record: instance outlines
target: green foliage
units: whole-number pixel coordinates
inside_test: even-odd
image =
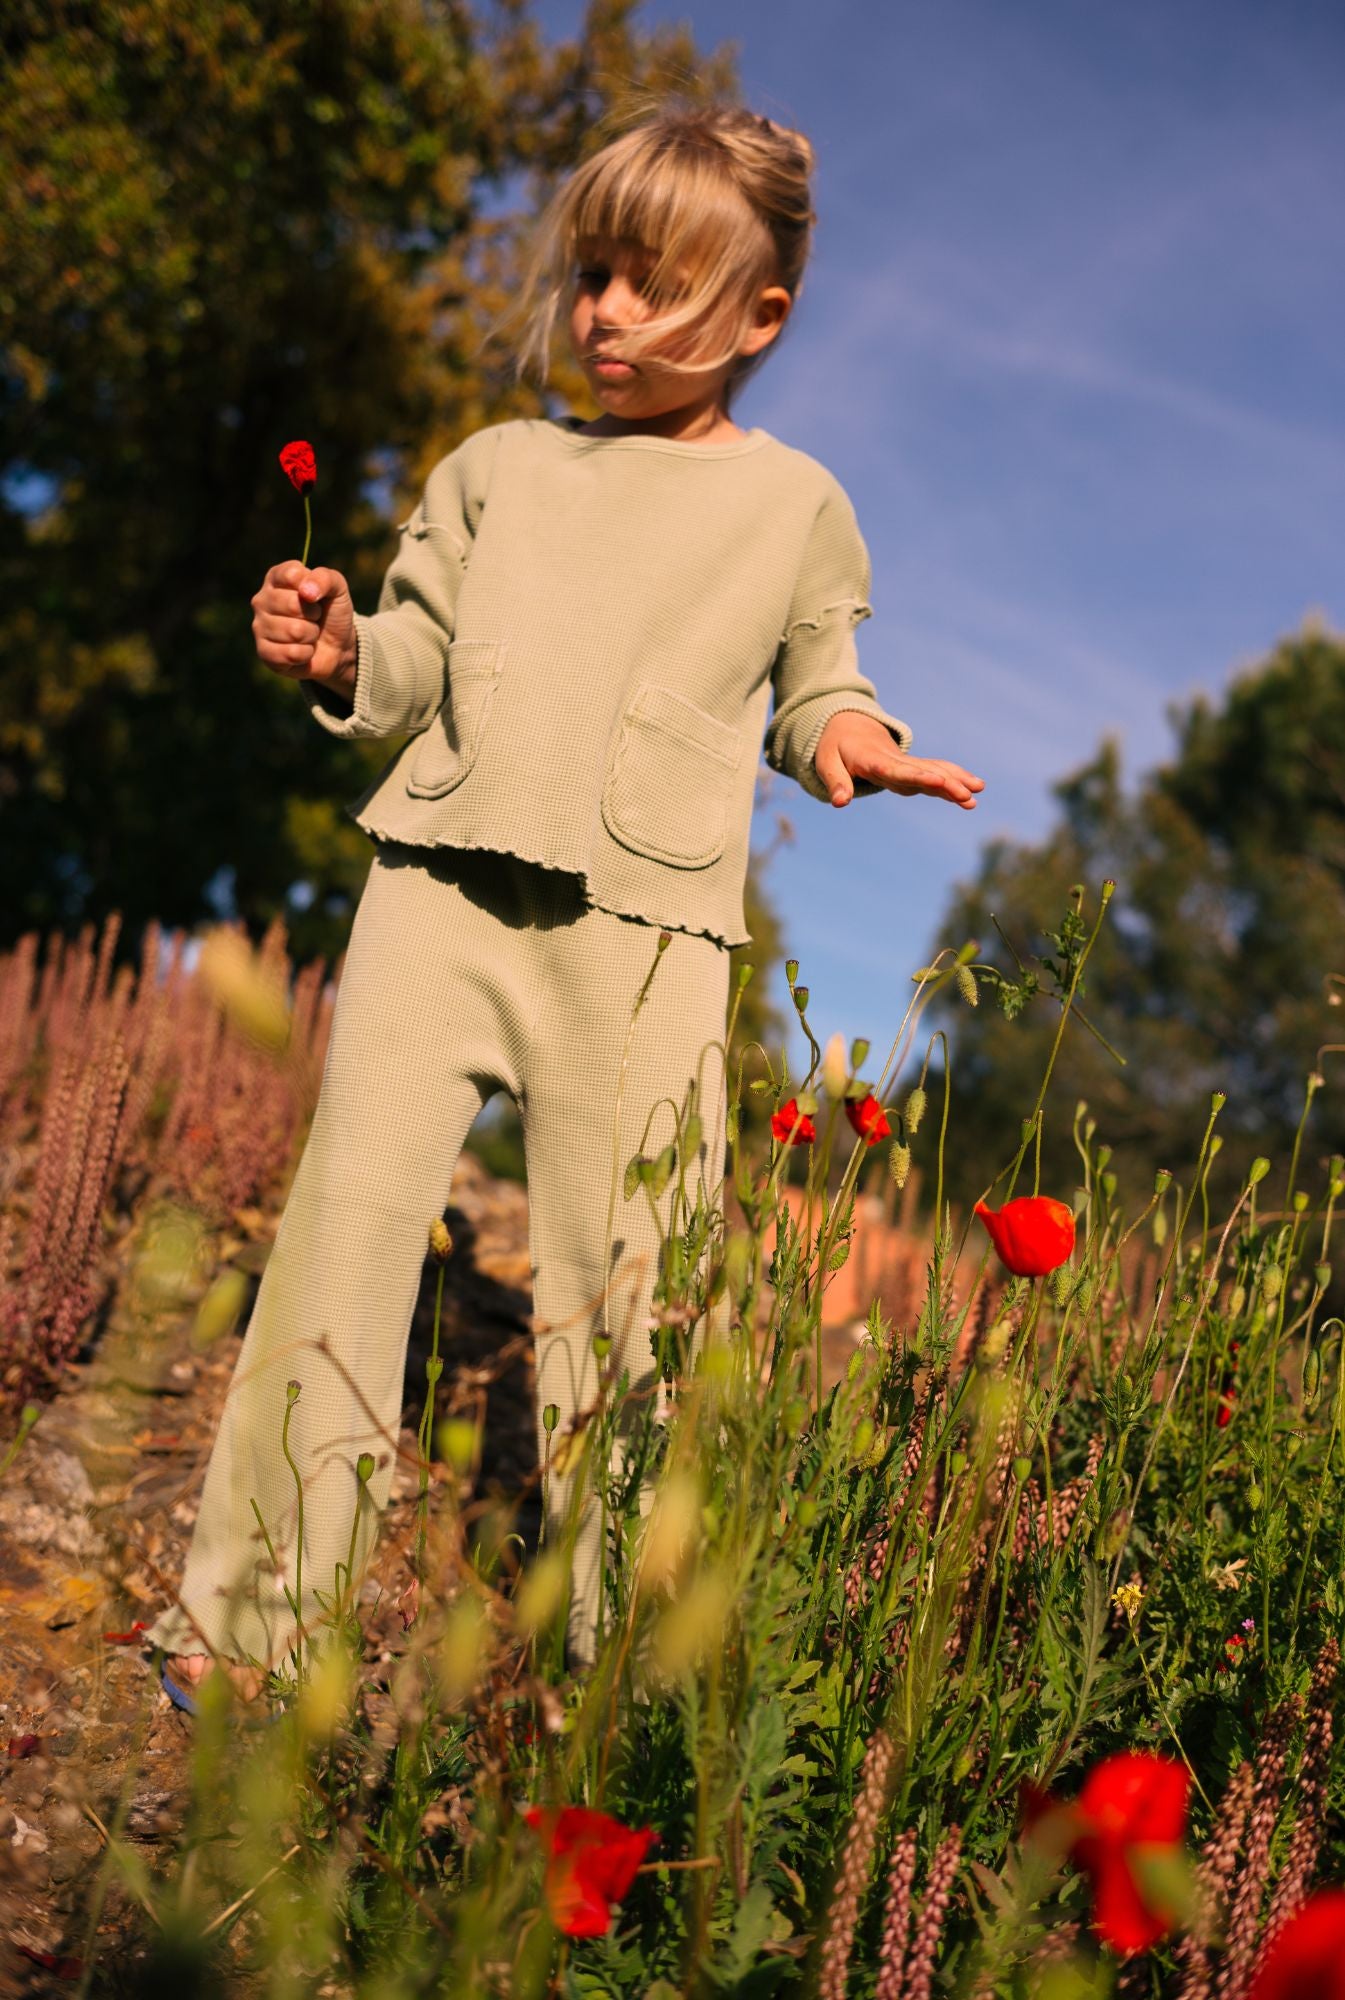
[[[844,1378],[824,1392],[815,1362],[825,1284],[848,1225],[863,1142],[833,1162],[829,1143],[848,1132],[811,1069],[792,1087],[818,1105],[801,1218],[778,1203],[785,1148],[731,1145],[730,1172],[748,1227],[741,1230],[687,1178],[685,1130],[666,1160],[668,1207],[650,1342],[666,1408],[604,1354],[600,1396],[580,1451],[607,1538],[603,1632],[590,1670],[566,1674],[545,1624],[523,1610],[552,1553],[522,1560],[500,1503],[444,1480],[416,1626],[392,1661],[362,1660],[348,1624],[336,1635],[349,1674],[337,1700],[312,1665],[284,1723],[226,1763],[223,1737],[201,1737],[194,1830],[160,1894],[207,1967],[227,1974],[231,1911],[253,1908],[253,1975],[266,1994],[334,1978],[336,1991],[649,1996],[815,1991],[824,1940],[850,1921],[848,1992],[872,1992],[883,1944],[886,1859],[910,1836],[919,1877],[955,1839],[950,1905],[930,1936],[935,1991],[1035,1993],[1039,1946],[1091,1909],[1085,1878],[1023,1837],[1020,1800],[1025,1781],[1069,1798],[1096,1762],[1119,1749],[1154,1749],[1191,1770],[1191,1845],[1208,1839],[1235,1773],[1277,1726],[1289,1742],[1283,1785],[1270,1789],[1272,1895],[1299,1829],[1323,1836],[1322,1877],[1345,1870],[1340,1779],[1310,1746],[1336,1701],[1331,1647],[1345,1635],[1345,1380],[1338,1322],[1324,1318],[1324,1279],[1345,1169],[1306,1175],[1302,1200],[1272,1207],[1259,1165],[1222,1218],[1198,1194],[1222,1103],[1208,1108],[1188,1187],[1162,1181],[1136,1211],[1126,1208],[1096,1133],[1072,1132],[1086,1190],[1066,1275],[964,1293],[950,1218],[933,1239],[926,1295],[906,1324],[889,1325],[876,1305]],[[657,1832],[659,1841],[599,1937],[562,1939],[548,1920],[550,1878],[522,1805],[580,1803]],[[1057,935],[1070,946],[1064,1026],[1087,975],[1099,1006],[1102,918],[1080,888]],[[1001,1176],[1010,1189],[1043,1138],[1061,1035]],[[1135,1968],[1145,1990],[1176,2000],[1186,1973],[1175,1933]],[[907,1048],[953,970],[935,961],[894,1043]],[[1108,1963],[1085,1938],[1070,1976],[1089,1991]],[[943,1153],[948,1135],[933,1106],[914,1143]],[[873,1745],[891,1747],[882,1793],[868,1792]],[[637,1161],[630,1199],[652,1195],[653,1160]],[[1292,1150],[1310,1151],[1311,1093]]]
[[[976,880],[958,889],[938,933],[943,944],[980,939],[977,971],[989,1001],[973,1013],[940,996],[957,1049],[949,1158],[954,1173],[968,1184],[984,1182],[983,1162],[1006,1152],[1016,1139],[1025,1094],[1056,1032],[1077,935],[1049,929],[1075,881],[1111,876],[1117,883],[1114,918],[1099,942],[1091,973],[1098,997],[1081,988],[1056,1069],[1057,1087],[1108,1129],[1117,1179],[1133,1198],[1163,1166],[1189,1187],[1205,1103],[1214,1089],[1227,1093],[1223,1157],[1210,1163],[1209,1198],[1218,1206],[1234,1198],[1246,1151],[1274,1152],[1284,1175],[1308,1073],[1339,1060],[1318,1050],[1338,1039],[1329,974],[1345,974],[1340,945],[1345,921],[1345,644],[1319,629],[1306,628],[1233,683],[1219,706],[1202,697],[1172,715],[1178,742],[1171,762],[1145,777],[1133,799],[1122,793],[1118,744],[1109,738],[1092,761],[1057,786],[1058,823],[1037,846],[994,841],[985,848]],[[1315,1124],[1315,1164],[1345,1146],[1345,1116],[1337,1094],[1326,1096]],[[1043,1145],[1044,1170],[1065,1191],[1074,1179],[1071,1140],[1059,1124]]]
[[[120,909],[129,943],[149,918],[186,926],[209,914],[205,885],[228,867],[238,914],[262,929],[301,878],[316,891],[311,905],[287,912],[298,952],[335,956],[369,861],[369,841],[341,812],[397,744],[320,740],[296,691],[254,659],[249,602],[268,566],[300,552],[302,517],[275,454],[290,437],[307,436],[318,452],[312,561],[344,570],[361,605],[371,607],[401,519],[434,461],[479,426],[542,409],[538,391],[513,381],[512,356],[483,338],[509,297],[535,202],[603,137],[600,117],[630,90],[675,81],[692,96],[732,91],[731,55],[702,55],[685,28],[636,33],[633,0],[596,0],[579,41],[545,47],[520,0],[478,14],[459,0],[252,0],[186,8],[170,0],[23,0],[6,10],[0,102],[0,866],[8,883],[0,941]],[[591,416],[580,371],[558,358],[550,388]],[[500,214],[500,189],[525,177],[530,199]]]

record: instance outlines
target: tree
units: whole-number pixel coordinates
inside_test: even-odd
[[[591,0],[580,40],[544,48],[521,0],[498,0],[487,24],[460,0],[233,0],[229,6],[187,7],[161,0],[11,0],[0,35],[0,862],[6,884],[0,946],[29,928],[68,927],[117,907],[128,953],[147,918],[190,925],[212,913],[206,885],[228,870],[237,912],[259,931],[299,879],[314,887],[310,906],[285,910],[296,955],[337,951],[373,849],[341,811],[397,744],[320,740],[294,690],[253,658],[249,600],[266,566],[301,547],[295,498],[275,464],[278,447],[294,435],[313,439],[320,456],[312,559],[344,569],[361,604],[371,606],[403,516],[435,460],[482,424],[543,412],[538,392],[513,380],[509,353],[483,351],[482,337],[507,303],[529,217],[555,180],[604,139],[600,119],[634,87],[712,98],[734,94],[732,56],[700,57],[686,28],[633,31],[634,0]],[[592,416],[581,374],[560,360],[554,388]],[[488,215],[488,197],[522,180],[527,194],[515,212]]]
[[[1117,885],[1078,995],[1083,1017],[1125,1058],[1122,1065],[1080,1021],[1068,1025],[1056,1069],[1043,1140],[1043,1187],[1069,1190],[1082,1176],[1069,1125],[1077,1100],[1085,1099],[1127,1194],[1145,1196],[1159,1166],[1190,1184],[1214,1091],[1228,1094],[1216,1129],[1225,1142],[1210,1174],[1211,1198],[1234,1199],[1253,1154],[1271,1156],[1282,1188],[1309,1073],[1326,1074],[1305,1134],[1305,1161],[1320,1163],[1345,1147],[1345,1113],[1322,1045],[1342,1039],[1331,1012],[1332,976],[1345,974],[1345,641],[1309,625],[1230,686],[1220,705],[1200,697],[1168,712],[1178,740],[1172,760],[1146,777],[1132,800],[1122,793],[1118,745],[1106,739],[1092,761],[1055,786],[1059,821],[1039,845],[991,842],[973,883],[958,885],[939,931],[939,944],[980,943],[979,959],[1008,983],[1010,1012],[1027,996],[1004,933],[1033,977],[1044,978],[1029,956],[1067,908],[1071,884],[1084,883],[1092,912],[1107,876]],[[1038,992],[1012,1020],[996,1002],[991,978],[974,1013],[941,996],[937,1011],[955,1029],[949,1157],[953,1184],[971,1199],[1014,1153],[1059,1021],[1059,1006]]]

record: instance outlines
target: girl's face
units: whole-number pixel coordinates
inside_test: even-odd
[[[656,253],[641,244],[599,236],[580,240],[573,270],[570,318],[570,341],[596,400],[617,420],[629,422],[676,415],[689,421],[722,413],[723,394],[732,364],[707,374],[678,368],[676,342],[656,355],[648,355],[637,365],[600,358],[612,350],[622,330],[655,317],[661,305],[650,289]],[[792,303],[784,287],[770,287],[762,293],[757,322],[738,353],[753,354],[775,337]],[[683,282],[688,274],[679,270],[673,282]]]

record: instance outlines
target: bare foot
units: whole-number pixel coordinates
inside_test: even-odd
[[[181,1685],[188,1687],[198,1686],[207,1675],[216,1669],[216,1661],[209,1655],[170,1655],[166,1661],[171,1677]],[[255,1699],[262,1691],[265,1677],[260,1671],[246,1664],[226,1659],[221,1663],[235,1687],[245,1700]]]

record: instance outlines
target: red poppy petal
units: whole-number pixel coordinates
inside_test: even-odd
[[[135,1621],[129,1630],[122,1632],[106,1632],[102,1635],[105,1643],[123,1645],[135,1644],[139,1634],[148,1629],[147,1621]]]
[[[1155,1752],[1122,1752],[1097,1764],[1088,1774],[1077,1801],[1099,1836],[1111,1842],[1177,1843],[1184,1837],[1190,1777],[1184,1766]]]
[[[1345,1890],[1330,1888],[1311,1897],[1281,1931],[1260,1963],[1247,2000],[1345,2000]]]
[[[1093,1926],[1098,1935],[1120,1953],[1126,1956],[1149,1948],[1173,1928],[1174,1913],[1155,1910],[1147,1904],[1121,1850],[1099,1842],[1089,1872],[1094,1892]]]
[[[544,1887],[548,1910],[555,1925],[564,1935],[575,1937],[592,1937],[604,1935],[610,1927],[611,1913],[607,1903],[584,1878],[572,1854],[556,1853],[548,1865]]]

